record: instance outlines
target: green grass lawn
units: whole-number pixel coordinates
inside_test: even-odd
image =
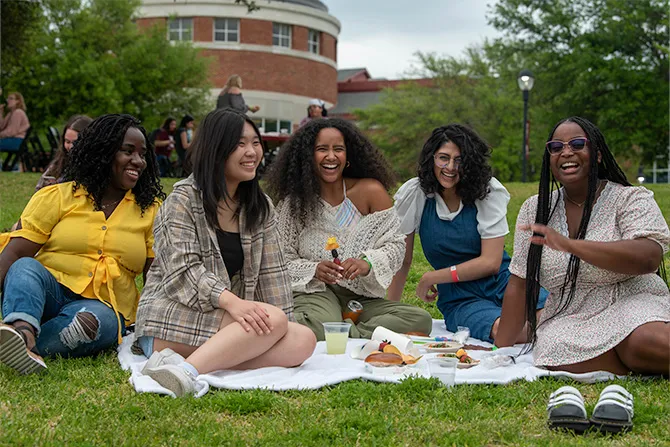
[[[0,445],[271,445],[407,445],[411,446],[434,445],[474,446],[513,445],[670,445],[670,386],[667,380],[633,380],[622,382],[635,397],[635,426],[632,433],[614,437],[590,434],[581,437],[547,430],[545,408],[548,394],[566,382],[544,379],[531,383],[520,382],[506,386],[460,385],[450,390],[441,387],[436,379],[409,379],[398,385],[353,381],[314,391],[271,392],[265,391],[212,391],[201,399],[173,399],[156,395],[137,395],[128,382],[128,374],[120,369],[114,350],[94,358],[71,360],[49,360],[47,374],[23,377],[4,367],[0,367]],[[18,217],[31,195],[38,176],[33,174],[0,173],[0,228],[9,227]],[[434,306],[427,306],[413,297],[418,279],[429,267],[417,243],[413,266],[404,293],[405,301],[425,307],[437,318],[440,314]],[[536,192],[536,185],[507,184],[512,197],[508,212],[508,220],[513,231],[518,210],[525,199]],[[670,185],[651,186],[667,221],[670,217]],[[589,413],[605,384],[576,384],[586,399]],[[506,246],[511,253],[513,237],[510,233]],[[174,182],[169,180],[165,185],[168,191]]]

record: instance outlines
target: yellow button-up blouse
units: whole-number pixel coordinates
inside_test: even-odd
[[[9,233],[9,238],[21,237],[43,246],[35,258],[63,285],[82,297],[100,300],[122,314],[127,324],[134,323],[139,297],[135,279],[142,271],[148,258],[154,258],[152,226],[159,204],[155,203],[142,214],[140,207],[136,204],[134,194],[129,190],[108,219],[102,211],[94,211],[93,205],[82,186],[73,193],[73,182],[67,182],[46,187],[35,193],[21,215],[22,229]]]

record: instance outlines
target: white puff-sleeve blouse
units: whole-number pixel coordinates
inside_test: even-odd
[[[402,185],[394,196],[395,202],[395,207],[401,222],[401,232],[406,235],[419,230],[426,199],[434,197],[436,201],[436,209],[439,218],[446,221],[451,221],[459,215],[463,208],[462,201],[455,212],[450,211],[440,194],[425,194],[421,188],[418,177],[409,180]],[[475,205],[477,209],[477,229],[482,239],[489,239],[504,236],[510,232],[506,218],[507,206],[510,200],[510,194],[498,179],[492,177],[489,183],[489,192],[483,200],[476,200]]]

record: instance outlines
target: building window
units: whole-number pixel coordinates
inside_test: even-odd
[[[239,19],[217,18],[214,22],[214,41],[221,42],[239,42]]]
[[[309,52],[316,54],[320,54],[319,44],[320,40],[320,32],[315,30],[309,30],[308,37],[308,48]]]
[[[282,120],[270,118],[253,118],[253,122],[261,129],[263,134],[271,133],[275,133],[290,134],[292,131],[292,122],[288,120]]]
[[[286,24],[273,23],[273,45],[281,47],[291,48],[291,26]]]
[[[169,29],[168,27],[170,41],[193,41],[193,23],[192,18],[177,18],[169,20]]]

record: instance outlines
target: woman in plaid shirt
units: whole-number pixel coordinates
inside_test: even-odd
[[[293,322],[293,302],[289,276],[280,247],[273,206],[258,184],[257,169],[264,153],[258,129],[247,116],[230,109],[217,109],[206,116],[192,145],[194,168],[190,177],[177,183],[156,216],[154,230],[156,255],[140,300],[137,317],[137,344],[150,359],[142,372],[179,396],[196,392],[196,375],[224,369],[251,369],[270,366],[297,367],[312,354],[316,341],[310,330]]]

